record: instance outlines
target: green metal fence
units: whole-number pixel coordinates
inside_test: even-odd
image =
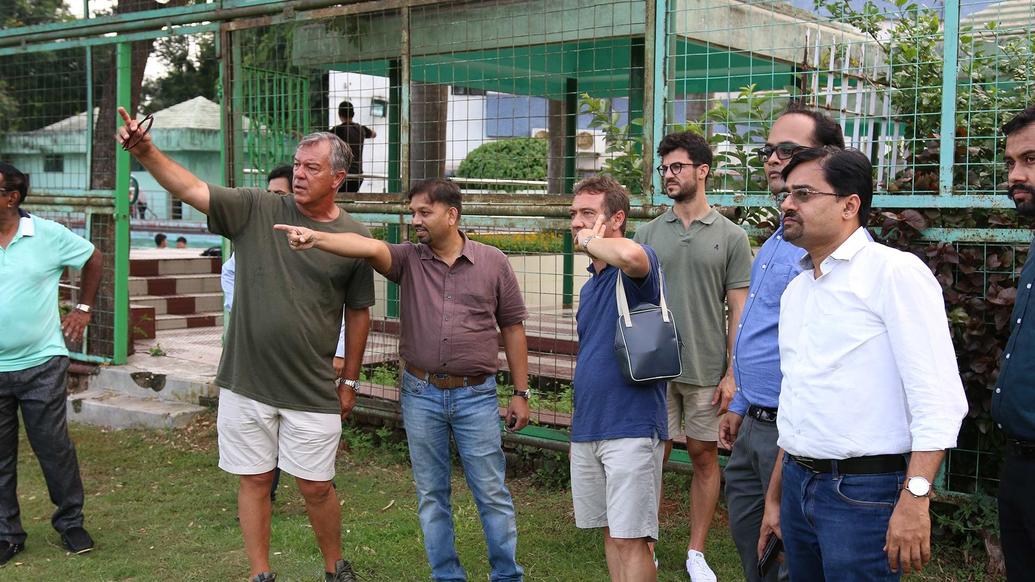
[[[363,143],[362,186],[340,202],[388,241],[408,240],[407,217],[399,196],[414,179],[453,175],[465,190],[464,228],[507,250],[533,314],[528,324],[539,422],[563,430],[570,412],[569,387],[576,345],[573,314],[586,260],[573,254],[567,230],[567,195],[578,178],[601,171],[613,172],[635,193],[634,219],[648,220],[667,202],[653,168],[655,146],[667,131],[690,126],[708,134],[718,155],[709,201],[727,207],[751,233],[762,236],[774,211],[756,155],[775,116],[792,98],[823,110],[840,121],[849,143],[872,157],[880,192],[873,205],[886,212],[872,224],[878,235],[889,234],[900,210],[917,210],[931,257],[952,248],[967,268],[934,264],[951,298],[964,293],[980,302],[1012,284],[1031,233],[1018,225],[1004,194],[999,124],[1033,100],[1032,3],[951,1],[927,9],[928,4],[746,0],[538,0],[437,1],[224,0],[179,7],[111,15],[0,31],[0,56],[6,84],[0,86],[0,112],[13,103],[21,115],[0,115],[0,156],[31,167],[82,158],[44,189],[39,169],[33,197],[66,213],[66,223],[89,222],[91,236],[105,239],[112,261],[105,295],[110,331],[91,330],[89,354],[121,363],[128,338],[127,297],[129,205],[130,162],[110,141],[114,104],[148,106],[134,90],[168,38],[187,38],[197,48],[208,38],[213,50],[191,58],[219,64],[210,99],[221,106],[219,128],[180,139],[194,146],[175,154],[195,170],[220,160],[213,179],[231,185],[262,185],[269,169],[289,161],[300,135],[339,124],[338,104],[351,101],[358,121],[377,134]],[[992,310],[952,312],[973,413],[945,470],[945,486],[961,493],[994,488],[996,432],[988,421],[987,392],[1004,339]],[[379,397],[392,398],[398,319],[397,288],[380,280],[375,329],[367,354],[367,384]],[[964,344],[978,335],[989,345],[975,357]],[[43,60],[50,64],[44,74],[30,66]],[[163,192],[150,192],[165,213]],[[170,116],[154,132],[173,130]],[[185,220],[201,220],[183,209]]]

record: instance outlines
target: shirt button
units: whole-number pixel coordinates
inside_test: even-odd
[[[1018,318],[1016,321],[1017,324],[1020,324],[1022,320],[1021,318]]]
[[[997,427],[1001,429],[1003,428],[1003,425],[1001,424],[997,424]]]
[[[449,300],[453,299],[452,298],[451,295],[446,295],[446,299]]]
[[[755,294],[753,293],[751,293],[750,296],[752,298],[754,298]]]
[[[767,267],[767,264],[763,264],[762,263],[761,267],[764,271]]]
[[[782,240],[782,235],[777,235],[777,239],[780,240]]]
[[[448,315],[447,317],[446,315],[444,318],[445,321],[448,321],[449,319]]]
[[[1010,359],[1010,353],[1007,353],[1005,357],[1005,359]]]
[[[998,388],[995,390],[995,394],[996,392],[997,394],[1001,392],[1001,390],[1002,389]]]
[[[442,341],[445,343],[448,342],[448,338],[444,338]]]

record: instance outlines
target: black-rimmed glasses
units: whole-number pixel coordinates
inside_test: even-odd
[[[793,142],[782,142],[775,145],[766,144],[757,150],[756,153],[764,164],[772,155],[775,152],[779,160],[784,161],[789,159],[799,152],[808,148]]]
[[[123,150],[128,151],[140,143],[149,132],[153,124],[153,114],[148,114],[145,118],[138,122],[136,130],[128,136],[123,145]]]
[[[798,188],[778,193],[771,195],[779,206],[789,197],[793,197],[796,203],[803,204],[820,196],[830,196],[841,197],[842,195],[832,192],[826,192],[818,191],[807,188]]]
[[[670,169],[673,176],[679,175],[682,170],[686,167],[694,167],[702,164],[689,163],[675,162],[668,165],[663,164],[656,167],[656,170],[663,179]]]

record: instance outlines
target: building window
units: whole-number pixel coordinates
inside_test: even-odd
[[[471,88],[459,86],[452,86],[452,94],[455,95],[479,96],[483,96],[487,94],[486,90],[482,89]]]
[[[383,118],[387,116],[388,112],[388,100],[377,98],[372,98],[370,104],[370,112],[372,117],[376,117]]]
[[[47,154],[44,158],[43,168],[44,172],[60,173],[64,171],[63,156],[59,154]]]

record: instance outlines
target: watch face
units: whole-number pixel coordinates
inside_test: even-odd
[[[914,495],[920,497],[928,495],[930,491],[931,487],[930,483],[923,477],[912,477],[907,482],[907,490]]]

